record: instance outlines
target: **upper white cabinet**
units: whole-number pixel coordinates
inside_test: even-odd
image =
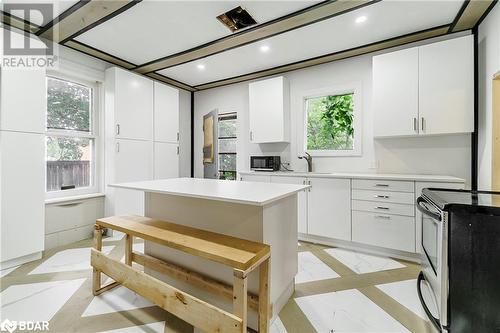
[[[1,75],[1,102],[0,125],[0,130],[6,130],[37,133],[45,133],[46,87],[46,78],[44,69],[34,69],[30,70],[14,69],[8,69],[2,68]]]
[[[466,36],[427,45],[394,52],[373,57],[373,97],[374,119],[374,135],[380,137],[466,133],[473,131],[473,101],[474,97],[473,80],[473,36]]]
[[[153,81],[149,79],[119,68],[114,67],[106,70],[106,112],[113,112],[113,114],[107,114],[107,117],[113,117],[112,125],[114,125],[114,131],[117,138],[147,140],[152,140],[153,124]]]
[[[154,141],[161,142],[179,142],[179,90],[157,82],[154,82]]]
[[[473,35],[463,37],[423,46],[419,48],[419,100],[420,132],[426,134],[439,134],[469,132],[473,132],[474,128],[473,112],[474,106],[474,82],[473,71],[474,65],[473,42]]]
[[[375,136],[392,136],[411,135],[418,134],[417,120],[418,118],[418,47],[373,57],[373,104],[375,117],[374,118],[374,132]]]
[[[287,81],[283,76],[273,78],[251,83],[249,85],[249,127],[250,143],[256,143],[289,142],[290,128],[289,87]]]
[[[308,215],[308,233],[312,235],[351,241],[351,179],[321,178],[307,178],[311,187],[308,193],[308,207],[307,211]]]

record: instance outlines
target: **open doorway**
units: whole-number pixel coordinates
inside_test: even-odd
[[[500,71],[494,75],[492,87],[493,89],[492,95],[493,97],[492,106],[492,184],[491,188],[495,191],[500,191]]]

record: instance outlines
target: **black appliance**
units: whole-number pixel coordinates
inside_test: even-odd
[[[250,159],[250,166],[251,170],[258,171],[279,171],[281,163],[280,156],[251,156]]]
[[[418,277],[417,290],[422,305],[430,320],[440,331],[456,333],[467,332],[500,332],[500,192],[472,191],[428,188],[422,191],[422,195],[417,200],[417,207],[423,213],[422,226],[422,246],[423,250],[422,271]],[[433,315],[422,295],[422,288],[428,288],[435,297],[438,316]]]

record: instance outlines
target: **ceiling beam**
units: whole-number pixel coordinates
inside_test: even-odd
[[[0,11],[1,16],[0,20],[4,25],[16,28],[29,33],[34,33],[41,28],[37,25],[17,17],[3,11]]]
[[[140,73],[148,73],[160,70],[202,58],[248,44],[286,32],[336,16],[381,1],[379,0],[329,0],[263,24],[233,34],[189,50],[155,60],[139,66],[134,70]]]
[[[173,86],[192,92],[197,91],[197,89],[189,85],[171,78],[165,76],[157,73],[147,73],[149,74],[144,74],[147,76],[161,82],[166,83]]]
[[[112,64],[122,67],[126,69],[130,69],[136,67],[136,65],[125,60],[119,58],[107,53],[75,40],[70,40],[63,44],[70,48],[94,57]]]
[[[372,43],[346,50],[308,59],[256,72],[216,81],[204,84],[193,86],[198,90],[203,90],[260,78],[268,76],[280,74],[291,71],[301,69],[326,63],[353,57],[415,42],[448,34],[450,25],[445,25],[420,31],[413,33]]]
[[[42,28],[43,32],[39,34],[40,37],[51,40],[58,43],[64,43],[74,38],[88,30],[110,19],[140,2],[140,0],[94,0],[90,1],[79,1],[80,6],[74,10],[69,10],[61,15],[52,22],[48,28]]]
[[[496,2],[495,0],[466,0],[450,28],[450,32],[456,32],[464,30],[473,29],[490,7],[494,6]]]

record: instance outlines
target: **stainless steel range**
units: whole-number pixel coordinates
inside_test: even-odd
[[[417,207],[424,215],[422,230],[423,268],[418,279],[417,290],[424,309],[432,323],[442,332],[500,332],[500,252],[500,193],[493,192],[434,189],[424,189],[421,196],[417,200]],[[432,295],[434,295],[437,308],[437,316],[433,314],[422,293],[422,288],[429,288]]]

